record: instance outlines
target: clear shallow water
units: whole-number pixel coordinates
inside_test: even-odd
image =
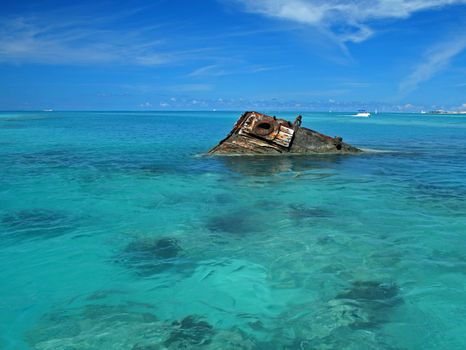
[[[32,113],[0,113],[0,349],[180,349],[466,349],[466,117],[381,114],[365,121],[340,114],[305,113],[303,125],[331,135],[341,135],[348,142],[361,147],[389,151],[355,156],[268,158],[210,158],[199,156],[225,136],[240,113],[230,112],[165,112],[149,113],[72,112]],[[279,113],[293,120],[294,113]]]

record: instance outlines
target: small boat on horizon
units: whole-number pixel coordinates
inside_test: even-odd
[[[367,110],[358,110],[358,112],[354,115],[352,116],[357,117],[362,117],[367,118],[371,116],[371,113],[366,111]]]

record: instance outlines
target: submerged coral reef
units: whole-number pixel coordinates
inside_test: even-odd
[[[164,237],[165,238],[144,238],[135,240],[127,245],[117,258],[117,262],[142,275],[153,275],[164,271],[171,268],[177,268],[181,270],[190,266],[191,264],[188,258],[183,255],[183,250],[176,239]]]
[[[34,208],[32,209],[25,209],[8,212],[1,217],[0,221],[1,225],[5,227],[1,235],[9,239],[17,240],[50,238],[62,235],[67,233],[74,229],[74,223],[72,218],[64,212],[50,209],[38,208]]]

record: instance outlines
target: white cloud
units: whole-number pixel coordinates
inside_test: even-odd
[[[189,92],[200,92],[209,91],[213,89],[213,86],[210,84],[204,84],[200,83],[202,84],[185,84],[175,85],[168,88],[171,91],[180,93]]]
[[[286,20],[316,27],[330,35],[340,42],[360,42],[369,38],[373,34],[373,30],[367,22],[383,19],[400,19],[408,17],[415,12],[432,9],[455,4],[465,4],[466,0],[355,0],[351,1],[331,0],[234,0],[243,5],[246,11],[263,15],[268,17]]]
[[[143,64],[148,60],[153,64],[161,64],[161,60],[153,60],[154,52],[158,48],[159,42],[155,41],[149,42],[143,38],[144,30],[123,33],[93,26],[84,19],[72,19],[42,18],[35,16],[28,17],[0,18],[0,62],[60,64],[75,64],[106,63],[111,62],[118,63],[131,61],[136,64]]]
[[[168,49],[164,46],[166,42],[158,31],[158,27],[148,26],[122,30],[115,26],[114,18],[93,18],[91,22],[87,17],[74,16],[69,13],[65,13],[60,17],[50,15],[36,16],[0,17],[0,63],[5,62],[18,64],[27,63],[56,64],[128,64],[150,66],[157,66],[177,63],[188,60],[204,60],[207,49],[198,48],[191,50],[176,51]]]
[[[248,74],[252,74],[275,70],[283,69],[292,67],[288,65],[276,66],[271,66],[251,65],[246,63],[242,61],[236,62],[228,62],[228,64],[214,64],[201,67],[196,69],[187,75],[190,77],[216,77],[230,75]]]
[[[153,54],[148,54],[135,57],[135,63],[142,65],[151,66],[161,65],[166,64],[172,62],[173,58],[171,55],[165,54],[157,54],[151,53]]]
[[[154,106],[149,102],[143,102],[145,103],[141,103],[139,106],[139,107],[144,108],[150,108]]]
[[[372,84],[367,82],[344,82],[340,85],[350,88],[366,88],[371,87]]]
[[[228,75],[229,73],[220,66],[215,64],[214,65],[210,65],[199,68],[190,73],[188,76],[192,77],[213,76],[219,76]]]
[[[424,58],[420,64],[416,66],[413,70],[400,84],[399,89],[401,94],[405,95],[416,89],[418,85],[432,78],[436,74],[448,66],[452,59],[466,49],[466,35],[440,44],[429,50],[424,56]]]

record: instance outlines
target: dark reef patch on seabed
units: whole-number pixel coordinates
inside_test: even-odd
[[[184,253],[177,240],[173,238],[166,238],[146,238],[138,239],[128,244],[119,255],[116,261],[121,264],[141,275],[146,276],[154,275],[173,268],[181,271],[187,272],[193,269],[194,265]]]
[[[150,350],[200,349],[217,350],[313,349],[324,350],[394,349],[387,341],[380,329],[381,324],[388,321],[388,317],[372,316],[377,313],[388,313],[392,307],[398,304],[399,290],[395,284],[389,284],[372,281],[356,281],[348,289],[341,292],[327,304],[315,302],[305,305],[292,305],[286,313],[268,320],[261,318],[266,322],[256,321],[247,332],[236,325],[222,328],[212,323],[199,314],[187,314],[176,320],[158,318],[156,305],[134,302],[114,304],[87,304],[77,308],[71,307],[46,313],[26,334],[25,339],[35,350],[66,349],[104,349],[110,346],[115,349]],[[389,305],[383,309],[375,308],[365,303],[380,302]],[[368,325],[367,321],[379,323]]]
[[[462,213],[463,209],[466,205],[466,186],[448,184],[450,185],[430,183],[426,181],[419,183],[417,182],[409,187],[410,192],[407,198],[415,201],[424,207],[435,207],[448,208],[452,210],[452,212],[458,213]]]
[[[338,300],[342,301],[347,306],[353,309],[354,315],[358,315],[350,325],[351,328],[362,329],[377,327],[384,323],[388,322],[390,309],[402,303],[402,299],[399,295],[399,287],[393,283],[384,283],[376,281],[355,281],[349,290],[340,293],[336,296],[334,305],[338,305]]]
[[[389,283],[383,283],[375,281],[354,281],[351,287],[348,291],[338,294],[336,298],[345,299],[351,299],[359,301],[384,301],[391,300],[398,296],[399,288],[395,284]]]
[[[15,152],[2,154],[0,159],[5,166],[26,167],[29,173],[33,168],[46,169],[75,169],[106,173],[123,172],[142,176],[177,175],[181,174],[185,175],[200,174],[204,174],[206,170],[199,166],[200,161],[189,159],[178,163],[161,158],[159,153],[144,152],[143,154],[128,150],[120,150],[117,152],[110,149],[100,149],[88,147],[72,148],[74,147],[62,147],[56,146],[53,148],[24,152]]]
[[[169,337],[163,342],[167,346],[175,345],[175,348],[184,348],[188,349],[193,346],[198,346],[211,343],[211,342],[214,331],[213,327],[208,323],[195,316],[190,315],[184,318],[180,321],[176,321],[172,323],[173,329],[171,332]]]
[[[430,265],[433,270],[438,269],[450,273],[457,273],[461,274],[466,275],[466,252],[464,247],[460,246],[453,250],[443,250],[437,249],[433,250],[426,259],[426,263]]]
[[[60,309],[44,314],[34,326],[25,333],[25,341],[35,350],[66,349],[75,349],[98,350],[102,349],[159,350],[167,349],[172,350],[178,349],[239,350],[252,350],[257,348],[255,339],[240,329],[235,327],[224,329],[216,328],[199,315],[193,314],[187,315],[178,320],[160,320],[154,312],[154,307],[131,303],[126,303],[113,305],[101,304],[90,304],[75,308]]]
[[[259,232],[267,222],[263,222],[262,217],[255,216],[250,210],[245,209],[244,212],[240,210],[221,214],[216,214],[207,218],[206,223],[206,228],[211,232],[219,234],[220,233],[225,233],[240,236],[245,236],[251,233]]]
[[[290,204],[288,212],[290,217],[293,219],[299,220],[313,218],[325,218],[335,216],[331,211],[322,208],[308,207],[302,204]]]
[[[0,129],[16,129],[27,128],[27,126],[23,124],[16,124],[10,123],[12,124],[0,124]]]
[[[397,285],[393,283],[386,283],[375,281],[355,281],[346,289],[337,294],[334,298],[327,301],[323,300],[314,300],[310,303],[292,305],[278,317],[272,341],[264,345],[264,349],[268,348],[291,349],[319,349],[331,350],[350,349],[354,350],[365,349],[395,349],[386,342],[391,340],[385,337],[383,331],[383,325],[389,323],[395,307],[403,303]],[[275,344],[281,344],[277,348]]]
[[[220,205],[229,204],[237,202],[238,200],[233,194],[229,193],[222,193],[215,195],[214,202],[215,204]]]
[[[8,212],[2,216],[0,222],[6,228],[1,235],[5,237],[21,240],[29,239],[50,238],[62,235],[70,232],[76,227],[72,217],[63,212],[49,209],[34,208]]]
[[[139,170],[143,173],[151,175],[157,175],[174,174],[178,173],[181,169],[178,169],[178,167],[170,163],[154,163],[150,164],[143,164],[138,167],[138,171]]]
[[[128,327],[134,327],[135,331],[133,335],[148,338],[154,337],[155,326],[158,321],[152,310],[140,307],[136,308],[128,304],[111,305],[101,304],[89,304],[77,309],[73,308],[54,310],[43,315],[40,319],[30,330],[25,333],[25,340],[35,349],[103,349],[119,340],[122,345],[121,349],[126,348],[123,344],[134,344],[135,339],[127,339]]]
[[[9,155],[10,159],[16,163],[24,164],[29,166],[34,165],[40,165],[54,168],[58,168],[82,166],[89,162],[89,159],[81,152],[66,148],[54,148],[34,152],[11,154]]]

